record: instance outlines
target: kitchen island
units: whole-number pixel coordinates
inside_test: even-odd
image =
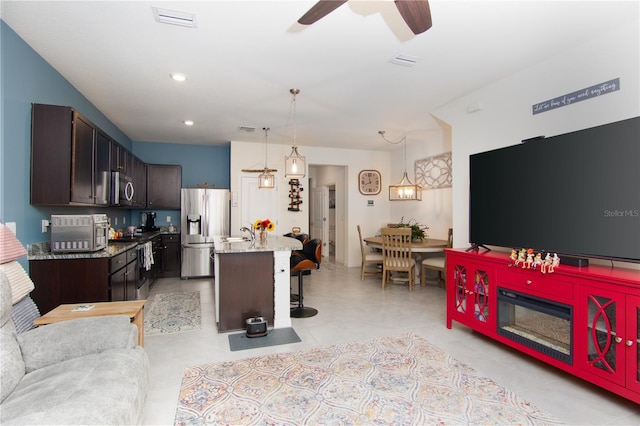
[[[291,327],[290,310],[290,258],[292,250],[300,250],[302,246],[301,242],[295,239],[276,235],[269,235],[265,243],[255,242],[239,238],[216,237],[214,241],[215,263],[215,288],[216,320],[219,332],[236,331],[246,328],[246,319],[256,316],[263,316],[273,328]]]

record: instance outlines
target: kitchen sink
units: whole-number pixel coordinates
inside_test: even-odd
[[[246,237],[238,236],[224,236],[226,237],[222,237],[221,240],[223,242],[229,243],[238,242],[245,242],[250,241],[250,238]]]

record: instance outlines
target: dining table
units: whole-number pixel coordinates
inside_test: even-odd
[[[417,241],[412,241],[411,246],[412,254],[418,266],[416,269],[416,277],[421,281],[420,277],[421,271],[420,265],[424,257],[431,256],[427,253],[436,253],[441,252],[448,247],[448,241],[446,240],[431,238],[424,238],[423,240]],[[382,249],[382,236],[376,236],[374,237],[368,237],[363,239],[367,246],[377,249]]]
[[[412,241],[411,246],[411,251],[419,253],[439,252],[448,246],[448,241],[446,240],[430,238],[426,238],[419,241]],[[382,249],[382,236],[376,236],[374,237],[368,237],[363,239],[365,243],[369,246],[373,248]]]

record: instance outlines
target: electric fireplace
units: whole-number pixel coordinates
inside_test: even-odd
[[[572,331],[573,326],[571,306],[502,288],[498,288],[498,298],[497,317],[498,321],[497,332],[500,335],[571,365],[573,348]]]

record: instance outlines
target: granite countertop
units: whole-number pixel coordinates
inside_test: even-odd
[[[28,261],[46,260],[79,259],[109,258],[136,247],[139,243],[136,241],[126,241],[115,243],[108,243],[107,248],[93,252],[69,253],[52,253],[50,247],[50,241],[35,243],[28,245]]]
[[[110,240],[106,248],[93,252],[71,253],[51,253],[50,241],[28,244],[28,260],[44,260],[67,259],[80,259],[103,258],[108,258],[112,257],[136,247],[139,243],[144,243],[153,238],[159,235],[166,234],[180,234],[180,230],[176,228],[173,232],[168,232],[168,227],[164,227],[156,231],[143,233],[137,236],[133,239],[124,238],[116,241]]]
[[[266,243],[262,244],[258,241],[253,242],[249,241],[241,241],[225,242],[223,237],[215,237],[214,242],[214,249],[217,254],[232,253],[242,253],[266,251],[285,251],[298,250],[302,249],[302,244],[298,239],[275,235],[268,235]]]

